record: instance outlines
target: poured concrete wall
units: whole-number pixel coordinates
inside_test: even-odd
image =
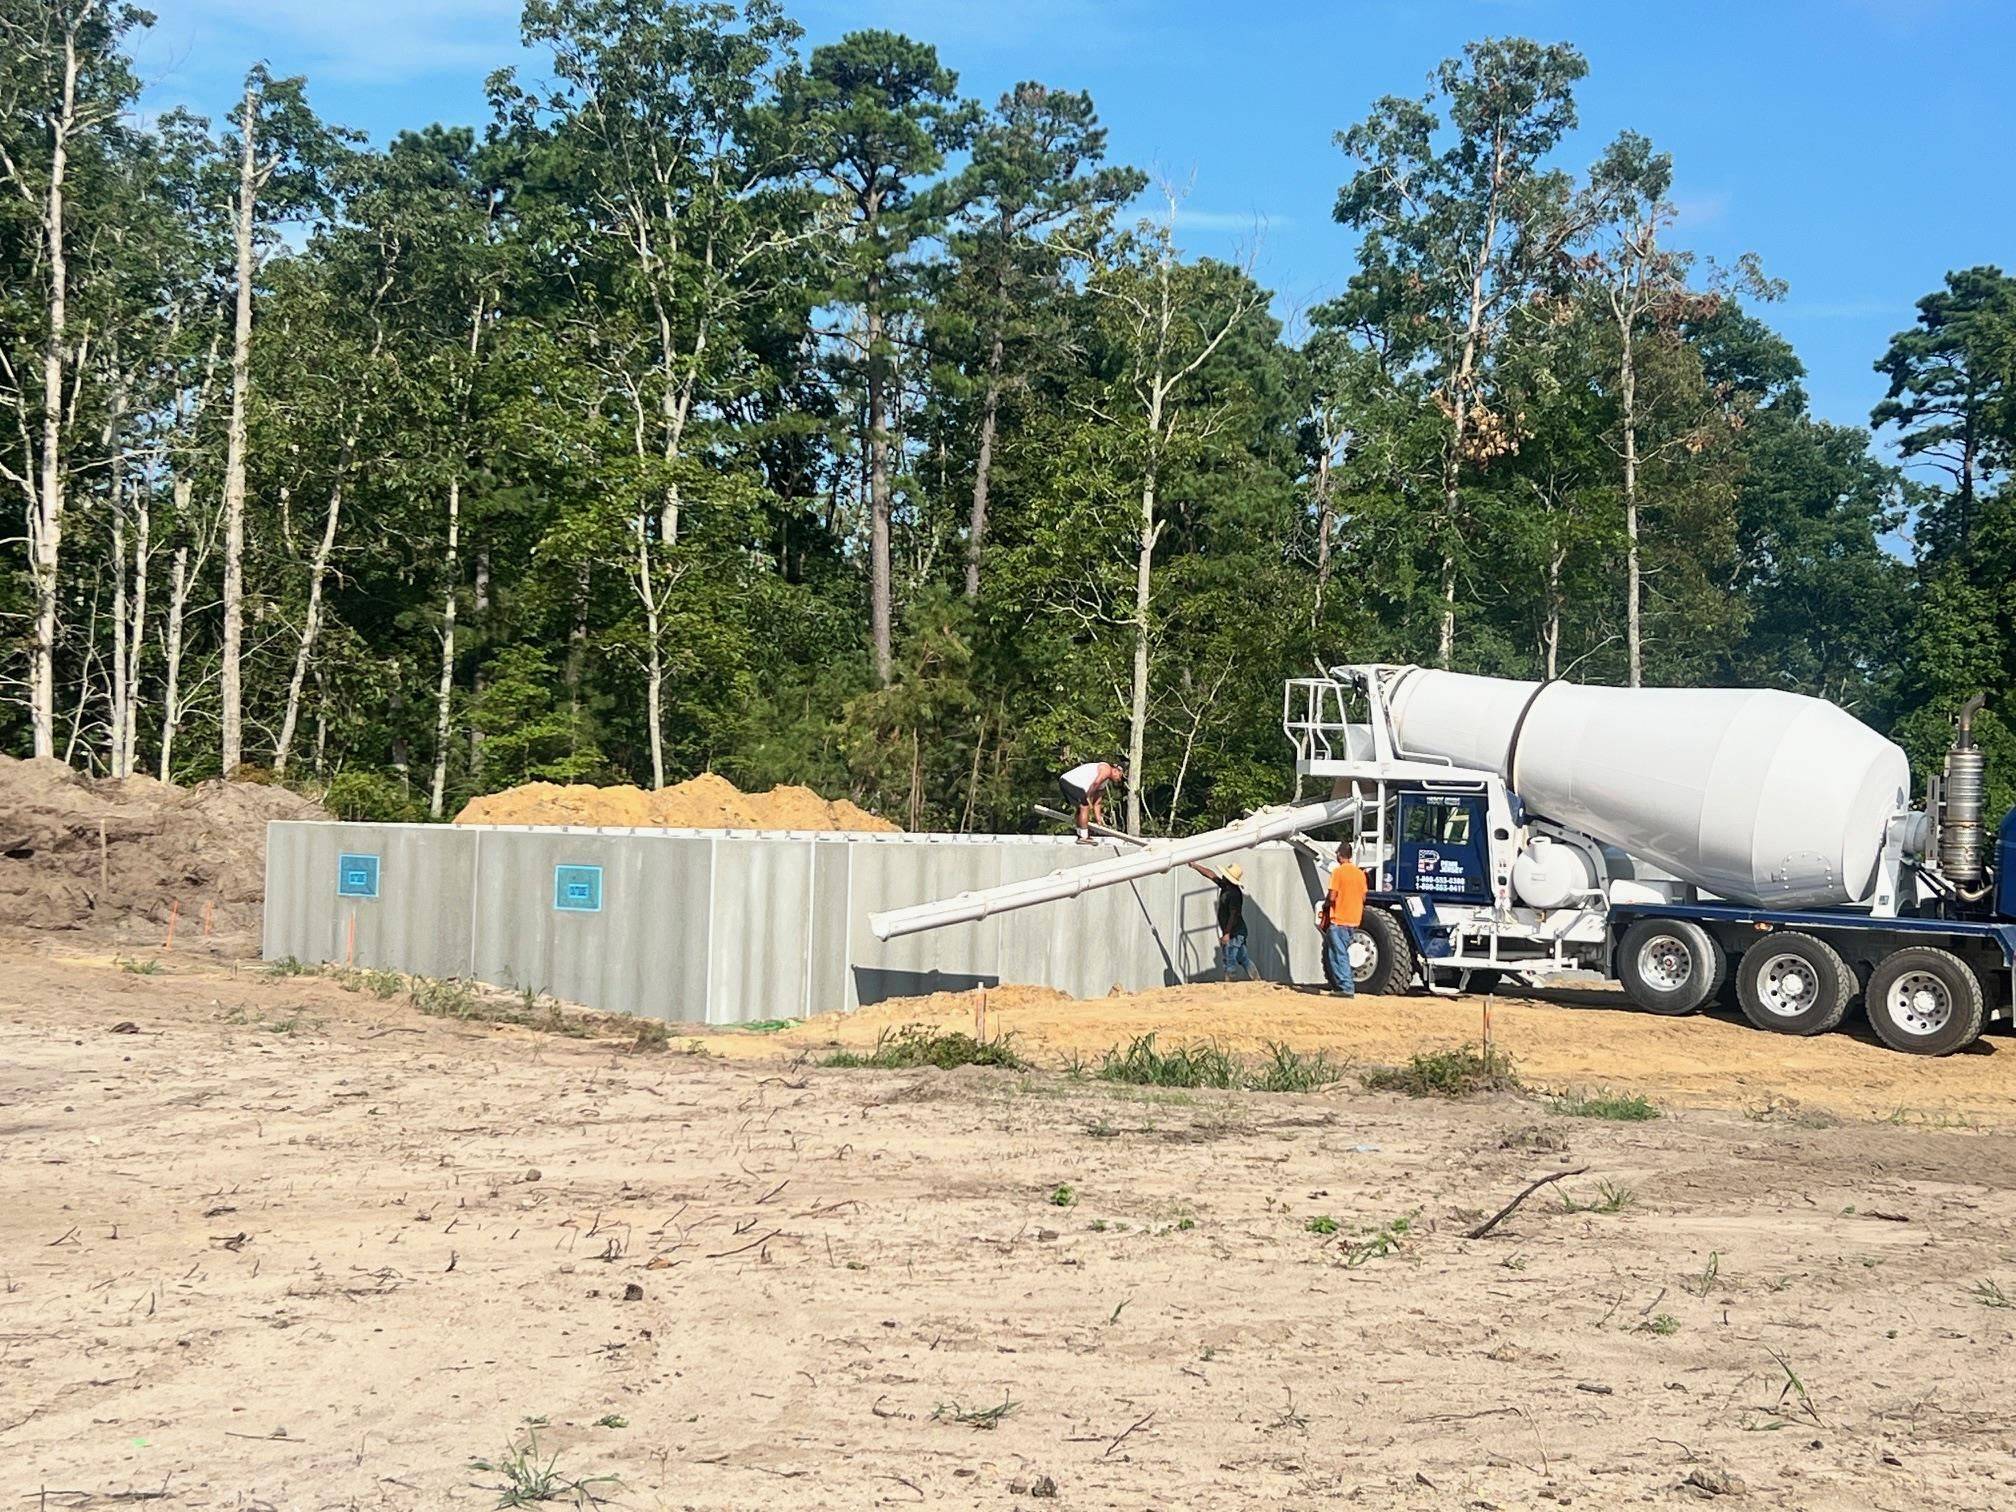
[[[871,913],[1084,864],[1118,848],[1079,848],[1068,837],[773,833],[524,827],[277,823],[269,826],[263,954],[481,980],[614,1011],[713,1025],[805,1016],[893,997],[1003,983],[1045,984],[1082,997],[1215,977],[1215,887],[1187,868],[1062,901],[882,943],[867,925]],[[1262,978],[1320,985],[1320,950],[1310,914],[1324,884],[1315,866],[1278,843],[1218,859],[1245,866],[1250,950]],[[600,867],[600,908],[556,906],[557,867]],[[339,893],[339,857],[377,857],[375,897]]]

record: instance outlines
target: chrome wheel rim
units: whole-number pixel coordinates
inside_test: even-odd
[[[1355,980],[1361,980],[1370,975],[1376,963],[1376,947],[1368,935],[1362,930],[1354,930],[1347,951],[1347,957]]]
[[[1759,1002],[1765,1011],[1779,1017],[1796,1018],[1810,1011],[1818,1004],[1820,987],[1819,973],[1810,961],[1797,954],[1786,952],[1772,955],[1763,964],[1756,978],[1756,991]]]
[[[1953,1016],[1952,995],[1946,984],[1931,972],[1914,970],[1902,974],[1890,986],[1885,996],[1885,1004],[1892,1020],[1898,1027],[1913,1035],[1932,1035],[1945,1028]]]
[[[1641,978],[1656,990],[1670,992],[1684,987],[1694,976],[1694,957],[1686,941],[1675,935],[1661,934],[1645,940],[1638,953],[1638,968]]]

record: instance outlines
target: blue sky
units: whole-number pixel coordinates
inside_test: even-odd
[[[1354,237],[1328,216],[1347,165],[1331,139],[1383,93],[1419,93],[1431,66],[1475,36],[1515,33],[1576,43],[1592,65],[1579,96],[1583,126],[1563,162],[1579,169],[1621,128],[1639,129],[1675,156],[1681,241],[1724,262],[1752,250],[1791,291],[1768,315],[1803,355],[1817,412],[1861,424],[1883,389],[1870,364],[1947,269],[1984,261],[2016,266],[2016,206],[2008,153],[2016,134],[2016,5],[1999,0],[1686,0],[1655,6],[1624,0],[800,0],[786,3],[815,45],[859,26],[888,26],[935,43],[967,93],[989,100],[1021,78],[1092,91],[1111,130],[1112,155],[1190,186],[1181,235],[1192,251],[1224,255],[1250,250],[1284,317],[1334,293],[1349,275]],[[309,76],[311,100],[326,117],[382,136],[431,121],[481,122],[483,75],[507,62],[538,66],[517,47],[518,0],[150,0],[159,23],[138,49],[151,104],[223,112],[251,60]]]

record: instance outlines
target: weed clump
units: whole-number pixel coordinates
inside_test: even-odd
[[[970,1065],[1020,1071],[1028,1069],[1028,1063],[1014,1048],[1010,1036],[985,1042],[962,1032],[940,1030],[922,1025],[907,1025],[893,1032],[883,1030],[872,1050],[865,1052],[841,1050],[828,1055],[820,1064],[830,1068],[905,1069],[927,1067],[944,1070]]]
[[[1268,1092],[1308,1092],[1330,1087],[1343,1079],[1345,1069],[1323,1052],[1305,1054],[1278,1042],[1268,1042],[1268,1057],[1257,1066],[1249,1067],[1219,1045],[1196,1043],[1165,1049],[1158,1045],[1156,1035],[1149,1032],[1122,1049],[1109,1048],[1091,1075],[1108,1082],[1171,1088],[1237,1089]]]
[[[1548,1100],[1549,1111],[1564,1115],[1615,1121],[1648,1121],[1661,1117],[1660,1110],[1642,1095],[1597,1092],[1553,1097]]]
[[[1521,1086],[1509,1056],[1494,1049],[1479,1050],[1475,1045],[1466,1044],[1450,1050],[1424,1052],[1412,1056],[1405,1067],[1377,1067],[1360,1076],[1366,1090],[1402,1092],[1413,1097],[1437,1096],[1459,1098],[1487,1091],[1516,1090]]]
[[[558,1471],[558,1453],[542,1459],[535,1430],[528,1430],[525,1442],[508,1444],[503,1455],[495,1460],[471,1459],[470,1468],[501,1476],[501,1483],[490,1488],[499,1494],[498,1508],[520,1508],[568,1498],[578,1503],[596,1504],[595,1486],[618,1486],[615,1476],[576,1478]]]

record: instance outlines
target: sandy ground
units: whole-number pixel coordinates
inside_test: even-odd
[[[1839,1032],[1806,1040],[1758,1032],[1733,1011],[1675,1020],[1634,1011],[1614,989],[1556,988],[1496,997],[1489,1006],[1492,1044],[1512,1057],[1522,1078],[1538,1088],[1565,1091],[1603,1089],[1642,1093],[1673,1105],[1756,1111],[1802,1106],[1860,1118],[2016,1124],[2016,1035],[1997,1025],[1966,1054],[1938,1060],[1900,1055],[1881,1045],[1858,1019]],[[1210,1041],[1244,1053],[1260,1052],[1272,1041],[1362,1064],[1398,1064],[1417,1051],[1482,1041],[1485,1004],[1480,998],[1361,998],[1350,1002],[1273,983],[1172,988],[1083,1002],[1044,988],[1008,987],[985,994],[986,1035],[1010,1034],[1037,1064],[1095,1063],[1107,1048],[1151,1032],[1162,1046]],[[977,994],[947,994],[875,1005],[853,1014],[827,1014],[780,1032],[779,1042],[814,1052],[831,1045],[872,1046],[878,1036],[912,1022],[975,1033]],[[774,1048],[738,1035],[715,1047],[718,1053],[767,1054]]]
[[[615,1505],[640,1508],[1012,1506],[1053,1483],[1061,1507],[1614,1507],[1632,1504],[1794,1508],[2003,1508],[2016,1504],[2014,1311],[1982,1302],[2016,1294],[2016,1164],[2008,1138],[1982,1129],[1691,1109],[1638,1125],[1565,1118],[1514,1095],[1453,1104],[1378,1095],[1157,1094],[1040,1074],[838,1071],[809,1065],[792,1040],[710,1037],[704,1053],[625,1053],[615,1045],[434,1018],[329,983],[191,963],[140,976],[102,961],[0,951],[0,1426],[10,1502],[27,1507],[416,1508],[496,1506],[499,1473],[471,1467],[536,1430],[541,1455]],[[1841,1038],[1824,1051],[1706,1020],[1672,1025],[1569,1007],[1578,1043],[1684,1058],[1679,1091],[1728,1052],[1743,1056],[1739,1104],[1838,1081],[1875,1106],[1876,1051]],[[1158,1022],[1152,994],[1117,1009],[1104,1034],[1329,1035],[1356,1048],[1462,1038],[1476,1005],[1333,1003],[1223,990]],[[1913,1062],[1887,1057],[1901,1101],[2001,1108],[2002,1041],[1935,1088]],[[1498,1035],[1529,1065],[1571,1053],[1542,1034],[1548,1009],[1500,1005]],[[1572,1171],[1479,1241],[1463,1234],[1535,1178]],[[1011,1027],[1037,1041],[1046,1011],[1034,1005]],[[992,1429],[955,1418],[1008,1404]],[[1385,1254],[1371,1235],[1407,1219]]]

